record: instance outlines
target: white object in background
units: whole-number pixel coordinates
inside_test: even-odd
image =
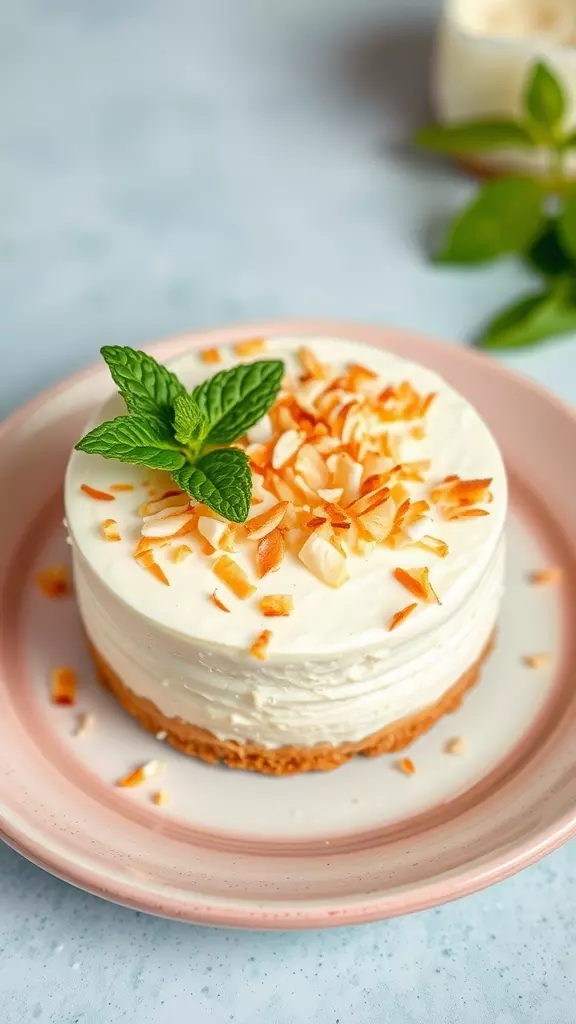
[[[523,90],[531,67],[536,60],[545,59],[563,83],[571,111],[568,115],[571,124],[576,124],[576,3],[572,0],[446,0],[439,26],[433,83],[433,100],[438,119],[447,124],[478,118],[497,117],[517,117],[521,114]],[[496,150],[489,153],[475,153],[470,161],[475,167],[489,171],[511,169],[541,174],[549,172],[547,152],[522,150]],[[576,176],[576,152],[566,158],[566,168],[571,175]]]

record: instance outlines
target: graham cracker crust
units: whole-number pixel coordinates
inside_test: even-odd
[[[495,633],[493,633],[478,659],[444,694],[439,701],[420,711],[395,722],[357,742],[338,745],[320,744],[310,747],[287,746],[271,749],[254,744],[241,744],[234,740],[220,740],[208,731],[175,718],[168,718],[148,699],[135,695],[120,679],[89,641],[89,648],[95,662],[100,683],[112,693],[124,709],[134,716],[145,729],[153,733],[166,731],[166,741],[183,753],[213,764],[223,763],[232,768],[247,770],[273,775],[288,775],[310,771],[327,771],[339,767],[358,754],[372,757],[401,750],[431,728],[443,714],[454,712],[461,704],[464,696],[479,679],[482,665],[494,646]]]

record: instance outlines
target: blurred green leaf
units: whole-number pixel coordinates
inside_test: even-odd
[[[497,179],[484,185],[474,200],[455,220],[449,230],[445,243],[436,257],[437,262],[469,264],[488,261],[508,253],[526,251],[540,231],[544,218],[543,204],[544,196],[543,186],[535,180],[513,177]]]
[[[517,122],[502,120],[478,120],[449,125],[431,124],[419,130],[415,137],[416,143],[424,148],[440,153],[449,154],[461,154],[469,152],[477,152],[507,147],[516,147],[529,148],[535,146],[535,142],[527,129]]]
[[[562,84],[548,65],[542,61],[538,61],[534,66],[528,80],[524,96],[524,104],[527,115],[535,122],[550,129],[552,134],[561,125],[566,109],[566,96]]]
[[[562,205],[558,218],[559,235],[562,246],[573,260],[576,260],[576,189],[570,189],[563,198]]]
[[[525,260],[532,269],[547,277],[554,278],[565,274],[575,268],[574,262],[567,253],[560,237],[557,219],[550,219],[525,254]]]
[[[559,335],[576,331],[576,284],[573,278],[566,278],[555,282],[546,290],[534,295],[526,297],[506,310],[492,321],[477,342],[480,347],[491,349],[502,349],[529,346]]]

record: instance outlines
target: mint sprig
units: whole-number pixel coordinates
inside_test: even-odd
[[[221,448],[208,453],[197,460],[195,464],[187,463],[172,474],[176,483],[200,502],[208,506],[228,520],[236,522],[243,522],[247,519],[250,508],[251,494],[251,473],[249,460],[245,452],[237,448]]]
[[[172,372],[145,353],[126,346],[104,346],[101,350],[101,354],[108,365],[111,375],[130,413],[153,414],[171,424],[174,401],[178,395],[186,395],[185,387]]]
[[[174,374],[148,355],[127,347],[106,346],[101,351],[129,413],[100,424],[83,437],[75,446],[77,450],[137,465],[169,471],[177,484],[191,496],[232,522],[245,522],[250,509],[252,480],[249,461],[243,449],[224,446],[233,444],[264,415],[273,403],[280,387],[285,365],[280,360],[265,360],[233,367],[204,382],[190,394]]]
[[[206,440],[213,444],[229,444],[246,433],[267,411],[279,390],[284,368],[280,361],[259,361],[251,364],[244,364],[220,372],[197,387],[193,393],[194,400],[210,425]]]
[[[439,263],[467,265],[490,261],[516,253],[540,279],[541,288],[517,302],[493,319],[476,341],[480,346],[496,349],[536,344],[548,338],[576,330],[576,190],[566,179],[564,165],[565,154],[576,147],[576,132],[567,126],[569,106],[566,90],[552,69],[542,61],[537,61],[530,70],[522,94],[520,112],[516,118],[489,118],[449,124],[434,124],[420,130],[416,137],[417,143],[429,150],[466,159],[491,150],[533,150],[547,156],[548,170],[541,178],[504,175],[481,186],[475,198],[454,220],[435,259]]]

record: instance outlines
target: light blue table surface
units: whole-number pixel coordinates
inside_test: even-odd
[[[485,317],[532,283],[513,263],[467,272],[434,269],[424,257],[425,236],[464,201],[473,186],[446,166],[421,158],[405,145],[411,128],[425,116],[430,29],[438,4],[430,0],[20,0],[0,2],[1,147],[0,308],[2,316],[0,410],[5,415],[37,391],[89,362],[103,343],[140,343],[200,326],[274,316],[325,315],[402,325],[452,339],[468,340]],[[149,918],[75,891],[0,845],[0,1015],[6,1024],[171,1024],[179,1020],[197,1024],[348,1024],[450,1024],[573,1024],[576,1020],[576,847],[566,847],[512,880],[454,904],[409,918],[329,933],[263,935],[210,930]],[[507,362],[576,404],[576,338],[507,356]]]

